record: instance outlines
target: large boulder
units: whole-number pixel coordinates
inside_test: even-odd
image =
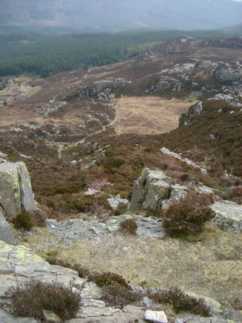
[[[203,111],[203,105],[202,101],[198,101],[196,104],[192,105],[188,111],[189,112],[182,113],[182,114],[179,120],[179,127],[185,127],[191,125],[192,121],[197,118],[197,116],[201,115],[201,114]]]
[[[130,207],[130,210],[133,211],[141,209],[152,211],[158,211],[162,208],[167,207],[172,203],[181,199],[185,197],[187,192],[187,188],[183,186],[179,185],[172,184],[170,179],[163,171],[159,170],[153,170],[145,168],[142,173],[140,177],[135,181],[132,196]]]
[[[12,225],[12,224],[9,223],[4,216],[3,210],[2,210],[0,206],[0,240],[6,242],[10,244],[16,244],[18,241],[15,230],[14,229]]]
[[[218,201],[211,206],[211,208],[215,213],[216,215],[214,220],[215,222],[222,230],[236,232],[242,232],[242,205],[240,205],[231,201],[227,201],[223,200],[225,201]]]
[[[0,165],[0,205],[6,218],[11,220],[19,214],[24,211],[31,213],[37,210],[37,208],[32,189],[30,176],[26,166],[23,162],[19,162],[15,163],[11,162],[5,162]]]

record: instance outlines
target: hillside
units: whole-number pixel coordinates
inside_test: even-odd
[[[136,42],[143,47],[132,55],[123,56],[105,65],[95,64],[43,76],[30,74],[5,75],[0,78],[0,301],[0,322],[34,323],[45,322],[89,323],[134,323],[155,322],[170,323],[242,323],[242,154],[242,53],[241,38],[208,37],[182,36],[159,39],[150,44],[150,34],[145,34]],[[121,39],[118,34],[115,44]]]

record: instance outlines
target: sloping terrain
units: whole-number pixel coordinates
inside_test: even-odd
[[[242,71],[241,50],[239,46],[222,50],[214,44],[186,39],[181,39],[160,44],[140,57],[116,64],[76,71],[60,73],[47,78],[5,78],[1,80],[0,161],[5,165],[0,179],[3,183],[14,175],[3,171],[14,165],[5,161],[24,161],[30,172],[38,210],[46,219],[46,227],[33,228],[30,232],[20,231],[17,235],[19,241],[52,263],[54,267],[25,249],[3,245],[3,265],[16,267],[7,271],[9,287],[14,286],[13,275],[21,275],[25,269],[33,277],[37,277],[42,263],[47,270],[40,275],[40,279],[49,278],[49,272],[63,275],[68,283],[72,276],[79,282],[77,288],[83,298],[76,322],[113,322],[120,318],[120,322],[127,323],[127,319],[142,321],[146,308],[165,310],[170,323],[179,318],[184,322],[241,323],[241,314],[242,186],[242,143],[241,139],[242,111]],[[178,231],[185,227],[185,233],[173,235],[166,229],[167,213],[172,206],[177,208],[184,218],[178,225]],[[161,299],[162,291],[176,287],[182,289],[182,305],[177,309],[175,301]],[[194,300],[183,296],[192,291],[204,311],[204,301],[210,305],[205,307],[207,319]],[[187,226],[187,216],[196,217],[198,213],[198,221]],[[27,253],[30,263],[24,263],[20,255]],[[188,211],[181,202],[190,196]],[[136,300],[130,296],[132,290],[140,297]],[[6,216],[6,209],[1,204],[0,213]],[[15,197],[14,184],[10,193]],[[121,280],[125,287],[124,291],[119,285]],[[109,275],[119,281],[113,283]],[[16,185],[20,186],[22,180],[18,179]],[[26,190],[19,188],[20,195]],[[5,187],[0,184],[0,193]],[[32,193],[30,184],[27,189]],[[62,268],[69,267],[75,271]],[[16,183],[16,177],[11,182]]]

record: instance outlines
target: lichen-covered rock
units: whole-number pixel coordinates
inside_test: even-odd
[[[192,105],[188,111],[182,114],[179,121],[179,125],[180,127],[185,126],[189,126],[196,117],[200,115],[203,111],[203,103],[200,101],[199,100],[196,104]]]
[[[135,183],[134,186],[131,203],[130,208],[133,211],[139,209],[146,209],[154,211],[162,207],[161,200],[169,199],[171,186],[168,178],[163,171],[157,170],[152,170],[145,168],[142,173]]]
[[[207,174],[207,170],[194,162],[193,161],[189,159],[184,157],[181,155],[177,153],[172,151],[165,147],[164,147],[160,150],[162,154],[166,155],[181,161],[182,162],[195,169],[196,169],[200,170],[202,174],[206,175]]]
[[[35,319],[29,318],[17,318],[11,315],[3,310],[0,310],[0,322],[3,323],[38,323]]]
[[[0,240],[1,240],[8,243],[12,244],[16,244],[18,240],[16,236],[16,235],[15,231],[13,227],[5,218],[3,214],[3,211],[0,206]]]
[[[182,318],[180,318],[176,319],[175,323],[239,323],[239,321],[236,321],[224,319],[220,317],[210,317],[206,318],[194,315],[186,315]]]
[[[107,306],[101,299],[102,293],[100,289],[95,283],[89,282],[84,279],[80,278],[78,272],[64,267],[51,265],[39,256],[33,254],[31,250],[21,245],[13,246],[0,241],[0,305],[5,304],[8,311],[8,300],[6,292],[11,288],[28,281],[33,280],[48,283],[56,282],[68,287],[71,286],[75,289],[75,292],[80,293],[81,299],[80,308],[75,319],[68,321],[81,323],[93,321],[98,322],[121,322],[125,323],[143,316],[143,309],[138,307],[126,306],[123,310]],[[0,310],[0,323],[37,323],[34,319],[17,318],[4,311]],[[46,313],[49,319],[53,316],[52,313]]]
[[[3,210],[4,215],[7,219],[11,219],[15,217],[23,211],[30,212],[30,213],[36,210],[36,203],[34,199],[34,195],[32,189],[30,176],[27,169],[25,164],[22,162],[13,163],[11,162],[7,162],[0,164],[0,204]]]
[[[172,179],[167,176],[163,171],[159,170],[152,170],[145,168],[142,173],[140,177],[135,181],[132,196],[130,207],[130,210],[133,211],[142,209],[155,212],[162,209],[166,209],[172,204],[177,202],[185,197],[187,193],[188,187],[176,184],[172,184]]]
[[[122,196],[118,195],[116,196],[109,196],[111,197],[107,199],[108,202],[110,207],[114,210],[118,210],[121,206],[122,207],[128,206],[129,201],[126,199],[120,197]]]
[[[216,215],[214,220],[215,222],[222,230],[236,232],[242,232],[242,206],[238,204],[231,201],[227,201],[223,200],[225,201],[218,201],[211,206],[211,208],[215,213]]]
[[[226,84],[230,84],[241,80],[241,73],[239,70],[223,65],[219,65],[215,71],[214,74],[216,81]]]

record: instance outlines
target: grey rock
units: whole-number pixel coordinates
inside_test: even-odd
[[[238,204],[231,201],[228,201],[224,200],[222,201],[218,201],[211,206],[211,209],[214,211],[216,215],[214,221],[222,230],[234,232],[238,233],[242,232],[242,206]]]
[[[17,244],[18,241],[16,233],[12,225],[13,224],[8,223],[5,218],[2,210],[0,206],[0,240],[1,240],[10,244]]]
[[[3,209],[4,215],[7,219],[11,219],[15,217],[23,211],[33,212],[37,209],[35,200],[31,185],[31,180],[27,168],[23,162],[11,163],[13,162],[8,162],[0,164],[0,205]]]
[[[137,233],[138,236],[142,237],[163,238],[165,234],[161,226],[161,222],[158,218],[146,217],[140,215],[132,214],[121,214],[123,215],[110,217],[106,222],[101,222],[97,219],[87,219],[89,220],[78,219],[66,220],[58,222],[52,219],[47,219],[46,223],[48,231],[55,236],[55,243],[63,243],[67,246],[69,246],[74,242],[82,240],[93,240],[97,239],[97,240],[106,235],[109,235],[120,230],[120,223],[126,220],[131,218],[135,220],[138,226]]]
[[[44,310],[43,313],[44,319],[46,323],[61,323],[62,321],[55,313],[50,311]]]
[[[101,80],[94,82],[94,84],[89,86],[83,87],[80,90],[80,97],[83,98],[89,98],[97,100],[106,103],[110,102],[114,96],[116,91],[120,92],[122,93],[131,83],[131,81],[128,81],[122,78],[118,78],[114,79],[107,79]]]
[[[241,80],[241,73],[237,70],[227,66],[223,65],[219,65],[215,71],[214,75],[216,80],[219,82],[223,83],[228,84]]]
[[[130,207],[130,211],[134,212],[134,211],[142,209],[155,212],[167,208],[172,204],[180,200],[186,196],[188,188],[184,186],[176,184],[172,184],[172,179],[165,175],[164,171],[158,170],[152,170],[145,168],[142,173],[140,177],[135,181],[132,196]]]
[[[10,245],[0,240],[0,304],[5,299],[5,294],[9,288],[16,286],[17,283],[20,284],[30,280],[46,282],[50,283],[54,281],[69,287],[71,285],[80,290],[85,282],[85,280],[80,278],[79,277],[78,273],[72,270],[58,266],[53,266],[40,257],[32,253],[31,250],[21,245],[16,246]]]
[[[126,199],[121,198],[120,195],[116,195],[118,196],[112,196],[109,198],[107,200],[110,206],[113,210],[117,210],[120,207],[124,206],[128,206],[129,201]]]
[[[165,147],[164,147],[162,148],[161,149],[161,153],[165,155],[167,155],[181,161],[181,162],[185,163],[189,166],[193,168],[199,169],[200,170],[202,174],[207,174],[207,170],[194,162],[191,160],[187,158],[185,158],[181,155],[177,153],[172,151]]]
[[[29,318],[17,318],[11,315],[3,310],[0,309],[0,322],[3,323],[38,323],[35,319]]]
[[[175,322],[176,323],[240,323],[233,321],[224,319],[220,317],[210,317],[206,318],[194,315],[185,315],[187,316],[183,316],[183,318],[177,318]]]
[[[130,209],[132,211],[139,209],[146,209],[154,211],[162,207],[161,201],[169,198],[171,185],[168,181],[169,180],[163,171],[157,170],[152,170],[145,168],[142,173],[140,177],[135,183],[134,185],[131,202]]]
[[[145,319],[145,320],[156,323],[168,323],[168,320],[166,314],[162,311],[158,311],[146,310],[144,315]]]
[[[182,114],[179,120],[179,127],[185,127],[191,125],[194,119],[198,117],[203,111],[203,103],[200,101],[197,102],[197,103],[190,107],[190,109],[186,112]]]

